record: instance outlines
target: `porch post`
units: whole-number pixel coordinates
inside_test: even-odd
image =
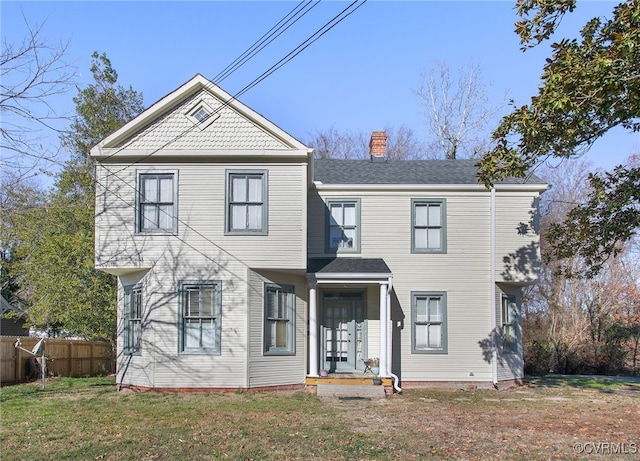
[[[387,359],[388,349],[387,345],[388,341],[388,317],[389,319],[387,304],[387,283],[380,283],[380,290],[379,300],[380,304],[380,338],[379,345],[380,349],[379,354],[379,370],[380,376],[386,377],[388,373]]]
[[[318,330],[317,317],[317,293],[316,295],[317,280],[309,280],[309,376],[313,377],[317,377],[319,372],[318,359],[318,339],[317,334]]]

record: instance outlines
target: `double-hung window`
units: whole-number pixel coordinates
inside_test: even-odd
[[[446,293],[442,292],[412,292],[412,353],[447,353],[447,336]]]
[[[136,354],[140,352],[141,348],[142,324],[142,287],[139,285],[124,287],[124,313],[123,318],[124,340],[124,352],[127,354]]]
[[[254,234],[267,235],[267,200],[268,194],[266,169],[258,171],[227,171],[226,212],[226,232],[230,234]]]
[[[179,291],[180,301],[180,351],[188,353],[209,353],[220,354],[221,320],[221,281],[208,281],[206,282],[181,282]]]
[[[327,252],[349,252],[356,253],[360,252],[360,199],[328,199],[326,203],[327,209],[327,228],[326,233],[327,237],[326,248]]]
[[[177,229],[177,203],[176,172],[155,172],[151,173],[138,173],[138,189],[136,207],[136,231],[139,233],[175,233]]]
[[[502,297],[502,329],[503,351],[509,353],[516,353],[518,344],[516,326],[517,328],[517,305],[515,296],[505,296]]]
[[[446,201],[443,199],[412,199],[412,252],[417,253],[446,253]]]
[[[295,295],[293,287],[289,286],[271,285],[266,285],[264,299],[264,350],[265,354],[281,355],[289,355],[294,353],[295,331]]]

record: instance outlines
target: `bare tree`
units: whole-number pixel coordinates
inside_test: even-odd
[[[370,132],[359,132],[339,131],[333,126],[325,131],[318,131],[306,142],[309,147],[314,147],[315,158],[362,159],[369,159],[369,148]],[[426,150],[424,145],[416,136],[413,130],[404,125],[397,128],[389,126],[383,128],[387,135],[387,158],[397,160],[410,160],[424,158]]]
[[[48,162],[58,163],[59,147],[47,145],[47,135],[60,133],[61,129],[57,127],[58,121],[67,119],[64,115],[58,114],[53,105],[51,99],[65,93],[73,87],[73,81],[76,75],[75,68],[66,61],[68,43],[52,43],[43,34],[43,24],[30,25],[23,15],[26,31],[24,39],[19,43],[8,43],[4,37],[0,57],[0,114],[2,118],[0,145],[3,153],[0,165],[3,171],[10,169],[16,173],[18,178],[31,176]]]
[[[427,72],[422,73],[420,86],[414,92],[418,97],[424,110],[427,131],[429,136],[433,140],[430,144],[430,156],[449,159],[478,157],[488,149],[491,143],[491,132],[487,129],[492,124],[497,125],[499,112],[505,105],[505,98],[499,101],[491,102],[487,93],[487,85],[482,81],[481,68],[477,65],[470,65],[466,68],[461,68],[452,73],[448,65],[443,63],[437,63]]]

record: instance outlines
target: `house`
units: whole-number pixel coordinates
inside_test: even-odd
[[[385,132],[373,132],[371,160],[314,160],[312,150],[199,74],[95,146],[90,153],[96,161],[96,268],[118,276],[118,347],[117,380],[120,387],[160,390],[292,389],[316,383],[320,374],[348,373],[371,376],[365,360],[376,358],[380,376],[404,387],[450,383],[490,386],[515,382],[523,378],[520,296],[522,287],[535,282],[540,261],[536,228],[537,198],[548,186],[533,175],[525,181],[508,180],[489,190],[477,183],[474,161],[388,161]]]
[[[0,296],[0,336],[29,336],[29,329],[25,326],[26,320],[26,316],[24,311],[18,307],[13,305],[6,300],[4,296]]]

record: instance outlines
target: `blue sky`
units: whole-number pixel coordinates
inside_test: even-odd
[[[406,125],[420,136],[424,133],[424,116],[415,91],[419,86],[422,72],[437,62],[447,63],[452,69],[474,63],[480,65],[491,96],[500,100],[505,93],[518,104],[525,104],[536,91],[544,59],[549,55],[548,44],[523,53],[513,29],[515,18],[514,1],[412,1],[404,2],[371,0],[284,66],[239,99],[300,140],[307,140],[313,132],[333,127],[339,130],[368,132],[390,126]],[[43,34],[52,41],[69,41],[68,58],[78,69],[80,86],[91,83],[90,58],[93,51],[106,52],[119,75],[119,83],[143,92],[146,107],[172,91],[197,73],[212,79],[291,10],[297,3],[286,1],[110,2],[20,2],[3,0],[0,4],[2,39],[8,43],[18,43],[27,33],[22,14],[30,24],[44,23]],[[341,1],[327,1],[320,4],[255,58],[218,84],[233,95],[288,53],[349,4]],[[623,162],[629,154],[640,151],[640,137],[619,130],[597,144],[586,156],[597,166],[608,168]],[[575,36],[580,27],[591,17],[610,14],[615,2],[598,2],[581,0],[575,13],[565,18],[560,33],[564,36]],[[52,103],[59,113],[73,113],[72,91],[66,97],[56,98]]]

